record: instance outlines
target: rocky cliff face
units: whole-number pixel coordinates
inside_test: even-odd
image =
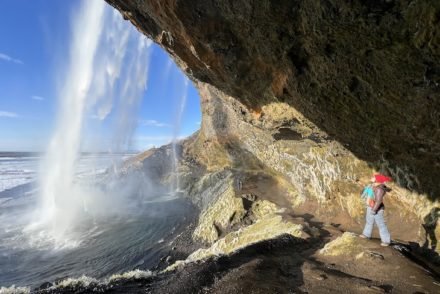
[[[225,1],[129,1],[107,0],[113,5],[141,31],[163,46],[177,61],[192,79],[211,85],[223,93],[241,102],[247,110],[255,114],[252,124],[261,127],[269,134],[281,125],[265,124],[268,114],[263,108],[275,102],[286,103],[312,122],[330,138],[339,142],[357,157],[375,167],[386,161],[399,180],[400,186],[425,194],[432,199],[438,199],[440,189],[437,180],[440,174],[440,3],[434,0],[418,1],[391,0],[357,1],[330,0],[326,1]]]
[[[310,221],[310,216],[345,230],[360,230],[364,216],[363,205],[358,193],[375,170],[389,172],[395,180],[386,201],[389,225],[395,238],[414,241],[433,249],[440,235],[439,216],[440,186],[437,182],[440,170],[440,1],[399,1],[395,0],[353,1],[332,0],[322,1],[196,1],[133,1],[105,0],[116,8],[140,30],[167,50],[198,87],[201,98],[203,120],[200,132],[182,144],[179,174],[186,192],[202,211],[193,238],[212,247],[192,255],[192,259],[211,254],[226,254],[258,241],[285,234],[306,239],[323,237],[326,233]],[[371,256],[351,237],[347,238],[356,245],[358,257]],[[150,154],[143,159],[144,167],[153,158]],[[255,227],[260,232],[271,232],[266,235],[255,234]]]
[[[396,182],[393,195],[399,212],[412,214],[421,222],[438,203],[440,188],[436,180],[440,177],[440,7],[439,1],[337,1],[258,1],[251,3],[243,1],[129,1],[107,0],[141,31],[166,49],[198,86],[202,101],[203,121],[201,130],[189,153],[209,171],[233,168],[236,177],[264,166],[285,180],[294,203],[298,204],[311,197],[322,203],[337,203],[354,217],[360,217],[362,208],[357,198],[360,183],[364,183],[374,169],[390,172]]]

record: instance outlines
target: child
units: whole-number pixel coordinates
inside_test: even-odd
[[[389,246],[391,242],[391,237],[385,222],[384,215],[384,211],[385,207],[383,203],[383,199],[385,195],[390,189],[384,185],[385,183],[391,181],[392,179],[386,176],[380,174],[376,174],[371,180],[373,182],[372,186],[368,187],[368,185],[364,190],[366,195],[370,195],[372,190],[373,197],[368,196],[366,197],[367,201],[366,223],[363,232],[360,236],[362,238],[371,238],[374,222],[378,227],[382,246]]]

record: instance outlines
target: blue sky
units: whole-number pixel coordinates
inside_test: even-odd
[[[58,103],[57,85],[65,67],[60,65],[66,60],[71,38],[71,24],[73,12],[78,10],[79,0],[3,0],[0,17],[0,151],[44,151],[55,127]],[[176,129],[175,124],[179,106],[178,101],[182,98],[184,86],[184,76],[165,51],[154,43],[151,54],[147,89],[144,94],[141,105],[138,110],[138,124],[133,137],[132,149],[141,150],[168,143]],[[178,136],[188,136],[199,128],[201,118],[200,109],[200,100],[197,92],[190,81],[187,91],[187,99]],[[85,119],[83,150],[94,149],[94,136],[101,137],[112,131],[110,123],[97,123],[92,114]],[[169,68],[168,74],[164,73]]]

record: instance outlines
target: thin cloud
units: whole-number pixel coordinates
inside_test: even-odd
[[[38,101],[42,101],[46,99],[40,96],[35,95],[30,97],[33,98],[31,99]]]
[[[22,60],[16,59],[6,54],[0,52],[0,59],[5,61],[12,62],[18,64],[24,64]]]
[[[140,120],[139,123],[143,126],[161,127],[169,127],[172,125],[164,123],[163,123],[156,120]]]
[[[4,111],[0,111],[0,117],[13,118],[17,118],[19,117],[18,114],[12,112]]]

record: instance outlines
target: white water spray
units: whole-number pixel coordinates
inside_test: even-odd
[[[172,185],[171,185],[174,192],[180,192],[180,184],[178,172],[178,161],[177,148],[180,132],[181,123],[186,103],[189,81],[187,77],[184,77],[184,85],[182,93],[178,106],[176,118],[174,125],[173,135],[172,142],[172,164],[174,176],[173,177]]]
[[[64,238],[67,231],[73,226],[85,209],[85,203],[95,203],[98,209],[100,204],[89,200],[96,195],[90,195],[75,182],[75,169],[82,143],[81,138],[87,111],[94,111],[99,119],[104,120],[112,111],[116,96],[120,96],[113,127],[116,131],[113,140],[115,149],[119,150],[129,147],[130,139],[135,127],[137,119],[135,113],[146,87],[151,41],[142,36],[127,23],[125,23],[120,15],[103,1],[83,1],[78,12],[74,17],[68,63],[64,82],[59,93],[59,110],[57,124],[42,165],[40,185],[41,202],[38,211],[38,220],[34,227],[44,228],[50,237],[58,241]]]

